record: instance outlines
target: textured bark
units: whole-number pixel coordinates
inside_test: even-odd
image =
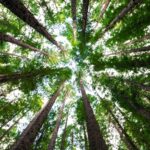
[[[100,19],[104,17],[103,16],[110,3],[111,0],[106,0],[106,2],[104,4],[100,14]]]
[[[59,114],[57,119],[55,128],[52,134],[52,136],[50,140],[50,142],[48,146],[48,150],[53,150],[54,149],[57,136],[61,121],[63,113],[63,110],[65,105],[65,101],[66,97],[63,101],[62,105],[60,109]]]
[[[38,22],[38,21],[33,15],[24,5],[21,1],[22,0],[0,0],[0,3],[6,7],[13,13],[22,20],[33,28],[38,32],[45,37],[52,43],[58,47],[59,49],[63,50],[62,46],[57,43],[53,38],[52,35],[49,34],[45,27],[43,27],[43,25]]]
[[[82,11],[82,16],[83,14],[82,21],[82,31],[84,37],[85,35],[87,23],[88,11],[89,4],[89,0],[83,0]]]
[[[81,80],[80,81],[80,87],[82,95],[82,97],[84,105],[85,110],[86,118],[87,129],[89,142],[90,150],[106,150],[108,149],[105,142],[103,138],[98,124],[94,115],[93,111],[91,107],[87,96],[85,91]]]
[[[14,37],[0,32],[0,41],[3,41],[12,43],[22,47],[28,49],[32,51],[38,52],[46,56],[48,56],[50,55],[46,52],[40,50],[32,46],[21,41],[14,38]]]
[[[66,131],[67,129],[68,115],[67,113],[67,116],[64,129],[63,132],[61,141],[61,145],[60,150],[65,150],[65,144],[67,133]]]
[[[12,128],[17,124],[19,123],[19,122],[29,110],[26,110],[25,113],[24,113],[15,121],[14,122],[4,133],[0,136],[0,142],[5,136],[6,135],[7,135]]]
[[[31,122],[23,132],[21,135],[21,136],[17,142],[16,140],[16,144],[15,142],[12,148],[12,150],[30,150],[35,139],[38,133],[38,132],[43,124],[49,113],[55,101],[59,95],[61,90],[62,90],[63,83],[62,83],[52,96],[43,109],[35,116]]]
[[[116,128],[120,135],[120,137],[122,137],[124,142],[128,148],[128,150],[138,150],[138,149],[134,143],[126,132],[124,128],[123,130],[123,128],[120,124],[118,120],[110,109],[108,109],[108,110],[115,122],[115,124],[114,124]]]
[[[103,34],[113,27],[114,27],[114,25],[118,22],[126,15],[127,15],[127,13],[131,12],[133,8],[139,4],[139,3],[143,1],[141,0],[130,0],[130,1],[126,7],[120,12],[118,16],[115,17],[105,29],[103,32]]]
[[[77,28],[76,17],[76,0],[71,0],[71,7],[72,13],[73,27],[73,35],[75,41],[77,36],[77,34],[76,36],[77,32]]]
[[[140,52],[149,52],[150,50],[150,46],[145,46],[147,47],[138,48],[127,50],[122,50],[117,52],[104,55],[104,56],[108,56],[115,55],[115,56],[125,54],[135,53]]]

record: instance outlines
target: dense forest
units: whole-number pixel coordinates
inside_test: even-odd
[[[150,150],[150,0],[0,0],[0,150]]]

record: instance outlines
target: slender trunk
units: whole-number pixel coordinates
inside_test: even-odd
[[[88,143],[87,138],[86,129],[84,123],[83,124],[83,130],[84,134],[85,146],[85,150],[88,150]]]
[[[123,140],[128,148],[128,150],[138,150],[138,149],[134,143],[126,132],[125,129],[123,129],[119,122],[113,113],[109,108],[108,110],[109,112],[113,118],[117,126],[117,129],[121,137],[123,134],[123,138],[122,136]]]
[[[100,14],[100,19],[104,17],[103,16],[110,3],[111,0],[106,0],[106,2],[104,4]]]
[[[126,79],[125,80],[125,81],[127,84],[134,85],[134,86],[139,88],[145,91],[149,92],[150,91],[150,87],[146,85],[138,83],[137,82]]]
[[[55,128],[52,134],[52,136],[50,140],[50,142],[48,146],[48,150],[53,150],[54,149],[57,136],[61,121],[64,107],[65,105],[65,99],[67,98],[64,98],[62,105],[60,109],[56,124]]]
[[[54,71],[48,68],[43,68],[45,69],[38,69],[28,72],[17,72],[9,74],[0,74],[0,83],[3,83],[11,81],[16,81],[21,79],[32,78],[36,77],[37,76],[42,76],[46,75],[52,71]]]
[[[65,144],[67,132],[66,133],[67,127],[68,117],[68,113],[67,116],[65,124],[65,127],[63,131],[61,142],[61,146],[60,150],[65,150]]]
[[[148,33],[148,34],[142,37],[137,39],[137,40],[128,41],[123,44],[127,44],[128,46],[138,43],[144,42],[145,40],[149,40],[150,38],[150,33]]]
[[[117,52],[104,55],[105,56],[107,57],[108,56],[116,55],[114,56],[118,55],[127,54],[139,52],[146,52],[150,51],[150,46],[145,46],[147,47],[137,48],[129,50],[126,50],[122,51],[124,50],[120,51]]]
[[[33,15],[24,5],[21,1],[22,0],[1,0],[0,3],[6,7],[13,13],[22,20],[33,28],[38,32],[45,37],[52,43],[58,47],[59,49],[63,50],[62,46],[57,43],[53,38],[52,35],[49,34],[45,27],[43,27],[43,25],[38,22],[38,21]]]
[[[73,33],[74,41],[76,41],[77,35],[76,36],[77,32],[77,28],[76,17],[76,0],[71,0],[71,7],[72,13],[73,27]]]
[[[71,142],[72,150],[74,150],[74,133],[72,131],[71,138]]]
[[[27,110],[15,121],[14,122],[4,133],[0,136],[0,141],[4,138],[6,134],[8,134],[11,129],[17,124],[19,123],[19,122],[29,110]]]
[[[89,4],[89,0],[83,0],[82,11],[82,16],[83,14],[82,21],[82,28],[83,38],[85,35],[87,23],[88,11]]]
[[[12,150],[27,150],[31,149],[33,143],[41,127],[48,115],[55,101],[59,95],[62,89],[63,85],[63,83],[61,83],[61,85],[59,87],[52,96],[43,109],[41,109],[41,111],[35,116],[31,122],[23,132],[21,135],[20,139],[14,143],[13,148],[12,146]]]
[[[120,12],[118,16],[115,17],[105,29],[104,28],[103,34],[113,27],[116,23],[120,21],[126,14],[127,16],[127,13],[131,12],[133,8],[141,2],[143,1],[141,0],[130,0],[130,1],[126,7]]]
[[[7,52],[0,52],[0,55],[5,55],[15,57],[19,59],[30,60],[29,58],[24,56],[20,56],[16,54]]]
[[[48,58],[49,54],[48,53],[40,50],[32,46],[21,41],[14,38],[14,37],[0,32],[0,41],[4,41],[12,43],[22,47],[30,50],[33,51],[41,53],[43,55],[47,56]]]
[[[87,96],[85,90],[83,86],[82,80],[80,80],[80,90],[81,88],[82,97],[84,105],[86,117],[87,130],[88,134],[89,144],[91,150],[106,150],[108,149],[106,145],[102,135],[98,124],[94,115],[93,111],[91,107]]]

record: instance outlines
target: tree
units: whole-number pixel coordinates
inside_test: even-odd
[[[103,138],[100,131],[99,126],[96,120],[92,109],[89,102],[84,89],[83,84],[81,79],[80,81],[80,85],[82,96],[83,101],[86,115],[86,120],[87,128],[89,143],[90,149],[93,150],[103,149],[103,150],[107,149],[107,147]]]

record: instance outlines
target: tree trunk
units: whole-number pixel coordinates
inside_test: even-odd
[[[55,101],[59,95],[62,89],[64,81],[55,92],[45,106],[33,119],[27,127],[23,132],[21,135],[20,139],[14,143],[13,148],[12,146],[12,150],[30,150],[35,139],[41,127],[48,115]]]
[[[7,52],[0,52],[0,55],[3,55],[15,57],[21,60],[24,59],[25,60],[29,60],[27,61],[31,60],[29,58],[24,56],[20,56],[16,54]]]
[[[117,52],[104,55],[105,56],[107,57],[108,56],[116,55],[114,56],[118,55],[127,54],[139,52],[146,52],[150,51],[150,46],[145,46],[147,47],[137,48],[129,50],[126,50],[122,51],[124,50],[120,51]]]
[[[87,96],[85,90],[83,86],[82,80],[80,80],[80,90],[81,88],[82,97],[84,105],[85,110],[86,118],[87,129],[89,142],[90,150],[106,150],[108,149],[103,138],[98,124],[94,115],[93,111],[91,107]]]
[[[12,43],[27,49],[31,49],[29,50],[37,52],[41,53],[41,54],[46,56],[49,57],[49,54],[46,52],[40,50],[32,46],[21,41],[14,38],[14,37],[0,32],[0,41],[4,41]]]
[[[22,79],[35,78],[37,76],[41,76],[48,75],[48,73],[51,73],[49,72],[54,71],[49,68],[45,68],[43,69],[38,69],[28,72],[17,72],[9,74],[0,74],[0,83],[3,83],[11,81],[16,81]]]
[[[120,135],[121,136],[119,137],[124,136],[122,137],[123,139],[123,140],[128,148],[128,150],[138,150],[138,149],[134,143],[126,132],[125,129],[123,129],[119,122],[113,113],[109,108],[108,111],[110,113],[114,120],[116,124],[115,126]]]
[[[71,5],[72,13],[73,27],[73,33],[74,41],[76,41],[77,35],[77,29],[76,16],[76,0],[71,0]]]
[[[54,149],[57,136],[61,121],[63,113],[63,111],[65,104],[66,96],[64,99],[61,107],[59,113],[56,124],[56,126],[52,134],[52,138],[51,136],[50,142],[48,146],[48,150],[53,150]]]
[[[131,11],[132,11],[133,8],[141,2],[143,1],[141,0],[130,0],[130,1],[126,7],[120,12],[118,16],[115,17],[105,29],[104,28],[103,34],[113,27],[116,23],[120,21],[125,15]]]
[[[83,14],[82,21],[82,32],[84,38],[85,35],[87,22],[88,12],[89,3],[89,0],[83,0],[82,11],[82,16]]]
[[[15,122],[14,120],[14,124],[11,125],[0,137],[0,141],[3,139],[6,134],[8,134],[11,129],[17,124],[18,124],[18,123],[24,116],[29,110],[26,110],[25,113],[23,113]]]
[[[0,3],[6,7],[13,13],[22,20],[33,28],[38,32],[45,37],[52,43],[58,47],[59,49],[63,50],[62,46],[57,43],[53,38],[52,35],[49,34],[45,27],[43,27],[43,25],[38,22],[38,21],[33,15],[24,5],[21,1],[22,0],[1,0]]]
[[[61,142],[61,146],[60,150],[65,150],[65,144],[66,138],[67,132],[66,134],[67,127],[68,117],[68,113],[67,115],[66,122],[65,123],[65,127],[63,131]]]
[[[108,7],[111,0],[106,0],[106,2],[104,4],[100,14],[100,19],[104,17],[103,16],[105,12]]]
[[[83,130],[84,134],[85,146],[85,150],[86,150],[90,149],[88,147],[88,143],[87,138],[86,129],[84,123],[83,124]]]
[[[71,149],[74,150],[74,133],[72,131],[71,136]]]

